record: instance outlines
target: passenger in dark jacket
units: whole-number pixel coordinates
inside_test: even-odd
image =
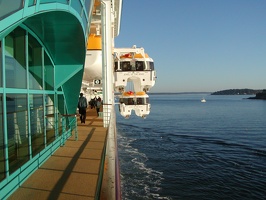
[[[84,123],[85,125],[86,115],[87,104],[87,100],[83,95],[83,93],[80,93],[80,95],[78,105],[80,117],[81,123]]]
[[[100,109],[101,105],[101,99],[102,98],[98,97],[96,105],[97,116],[99,116]]]

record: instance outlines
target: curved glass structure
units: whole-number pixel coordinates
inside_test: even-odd
[[[88,0],[77,0],[73,1],[65,0],[1,0],[0,5],[0,199],[5,199],[35,170],[62,144],[62,136],[69,136],[75,124],[76,118],[72,116],[75,113],[83,75],[87,41],[88,27],[94,1]]]

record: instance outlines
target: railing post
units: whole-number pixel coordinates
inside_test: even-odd
[[[65,145],[66,137],[66,120],[64,116],[62,116],[62,145],[60,146],[64,146]]]
[[[75,140],[77,141],[78,140],[78,136],[77,125],[77,115],[75,115],[75,123],[74,121],[75,125]]]

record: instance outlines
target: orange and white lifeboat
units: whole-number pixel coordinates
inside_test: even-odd
[[[156,72],[154,69],[154,62],[152,58],[146,53],[145,53],[143,48],[133,48],[131,49],[115,49],[114,51],[116,52],[114,71],[114,87],[117,92],[124,92],[128,82],[133,82],[134,87],[134,91],[142,91],[146,92],[150,90],[150,88],[154,86],[156,78]]]
[[[90,34],[88,39],[86,56],[85,63],[85,65],[83,77],[83,81],[87,82],[88,83],[93,83],[93,85],[91,86],[97,85],[99,88],[102,78],[102,54],[101,37],[100,35]]]
[[[150,108],[149,97],[146,93],[142,91],[134,93],[135,92],[129,91],[127,92],[125,92],[120,96],[119,101],[120,102],[119,107],[120,114],[126,118],[129,118],[131,114],[132,110],[134,110],[136,115],[143,118],[146,118],[147,114],[148,116],[150,112]]]

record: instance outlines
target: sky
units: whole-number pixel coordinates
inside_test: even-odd
[[[123,0],[122,15],[119,35],[115,39],[115,47],[119,48],[136,46],[143,47],[148,55],[153,58],[157,77],[155,85],[149,92],[213,92],[228,89],[241,89],[245,88],[254,89],[266,89],[266,0]]]

